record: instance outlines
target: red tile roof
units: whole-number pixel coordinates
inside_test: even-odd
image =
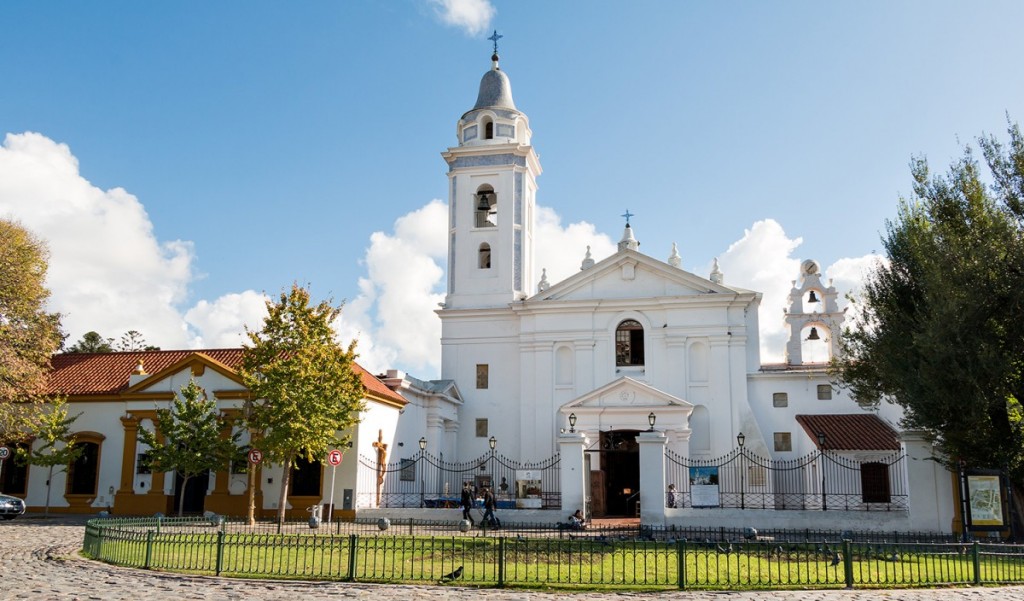
[[[191,356],[203,355],[235,371],[240,368],[243,351],[240,347],[223,349],[176,350],[102,353],[69,353],[54,355],[51,361],[52,370],[49,380],[49,393],[73,396],[93,396],[116,395],[128,389],[129,377],[141,359],[148,374],[155,374]],[[404,405],[408,402],[356,363],[352,366],[360,376],[365,387],[374,397]]]
[[[901,448],[897,432],[885,422],[873,414],[842,414],[840,415],[797,415],[796,418],[816,446],[818,446],[818,433],[825,433],[825,450],[897,450]]]

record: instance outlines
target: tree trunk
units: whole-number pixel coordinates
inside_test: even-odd
[[[179,518],[183,516],[183,507],[186,494],[187,490],[187,485],[192,476],[183,476],[183,480],[181,486],[179,498],[178,509],[178,514],[177,514]]]
[[[283,473],[279,500],[278,515],[278,525],[282,526],[285,522],[288,488],[290,483],[291,461],[291,458],[283,462]]]
[[[49,465],[48,476],[46,488],[46,496],[44,510],[44,517],[48,517],[48,513],[50,504],[50,495],[52,483],[52,479],[53,465]]]

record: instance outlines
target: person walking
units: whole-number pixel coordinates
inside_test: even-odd
[[[465,482],[461,495],[461,505],[463,512],[463,519],[469,521],[472,527],[475,524],[471,512],[473,501],[473,496],[469,481]]]
[[[494,527],[501,525],[493,513],[496,507],[496,499],[489,487],[485,487],[483,495],[484,507],[485,510],[482,523]]]

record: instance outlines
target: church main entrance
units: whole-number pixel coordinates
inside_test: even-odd
[[[591,490],[593,496],[592,511],[593,517],[636,517],[640,499],[639,447],[636,438],[640,431],[634,430],[620,430],[600,433],[599,453],[601,470],[600,475]]]

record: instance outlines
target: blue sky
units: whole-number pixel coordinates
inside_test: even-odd
[[[706,276],[713,258],[719,256],[727,283],[764,291],[765,355],[781,351],[778,306],[801,259],[816,258],[839,283],[853,289],[900,197],[910,193],[909,158],[923,153],[940,172],[976,135],[1005,132],[1007,113],[1018,122],[1023,115],[1024,2],[509,2],[494,0],[304,2],[41,2],[13,0],[0,4],[0,83],[0,216],[16,218],[50,243],[53,301],[73,342],[89,329],[114,338],[132,328],[164,347],[238,345],[241,324],[258,325],[261,298],[295,282],[311,284],[315,295],[347,301],[342,337],[359,337],[363,363],[372,369],[401,367],[421,377],[437,376],[439,324],[430,309],[443,299],[445,164],[438,154],[455,142],[455,122],[474,103],[480,76],[489,68],[490,30],[500,31],[501,66],[510,76],[517,106],[528,115],[543,168],[537,202],[545,207],[540,265],[559,280],[577,268],[588,243],[606,256],[621,233],[627,208],[643,252],[664,260],[677,242],[684,268]]]

